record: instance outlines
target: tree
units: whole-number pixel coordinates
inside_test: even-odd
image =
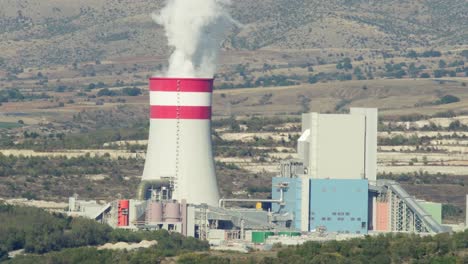
[[[408,72],[409,76],[412,78],[416,78],[419,72],[418,68],[416,67],[414,63],[412,63],[409,65]]]
[[[447,64],[444,60],[440,59],[442,60],[439,60],[439,68],[444,68],[448,65]]]
[[[311,75],[310,77],[309,75],[308,82],[311,84],[313,84],[318,82],[319,81],[317,75]]]
[[[460,55],[468,59],[468,50],[463,50]]]
[[[406,56],[410,58],[417,58],[418,56],[417,52],[413,50],[410,50],[407,54]]]
[[[419,76],[422,78],[430,78],[431,76],[427,73],[423,73]]]
[[[441,70],[439,69],[434,71],[434,76],[435,78],[439,78],[445,76],[445,70]]]
[[[140,88],[135,87],[131,88],[127,87],[128,88],[123,88],[122,91],[123,94],[129,96],[138,96],[142,94],[142,92]]]
[[[117,93],[113,91],[108,89],[109,88],[105,88],[100,90],[99,90],[97,94],[98,97],[107,96],[116,96],[117,94]]]
[[[89,90],[95,89],[96,88],[96,84],[92,83],[90,83],[87,88]]]
[[[455,103],[460,101],[460,98],[457,97],[452,95],[446,95],[442,97],[437,101],[434,103],[438,105],[446,104]]]
[[[352,64],[351,63],[351,59],[347,57],[348,58],[345,58],[339,62],[337,63],[336,68],[339,69],[349,70],[353,68]]]
[[[462,126],[461,122],[459,120],[455,120],[453,121],[449,124],[449,125],[448,129],[451,130],[459,130]]]

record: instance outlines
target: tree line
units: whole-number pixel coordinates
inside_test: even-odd
[[[64,249],[99,245],[110,242],[140,242],[144,240],[154,240],[158,241],[157,247],[147,251],[150,254],[155,256],[155,260],[162,257],[173,256],[188,251],[203,251],[209,248],[208,243],[191,238],[185,238],[179,234],[163,231],[134,231],[119,229],[113,229],[107,225],[98,223],[89,219],[68,217],[62,214],[51,214],[37,208],[0,204],[0,241],[0,261],[6,260],[9,251],[20,249],[24,249],[26,253],[42,254],[54,251],[59,251]],[[87,248],[80,248],[73,250],[66,250],[56,254],[41,256],[27,256],[16,259],[11,263],[80,263],[85,260],[89,263],[115,263],[106,258],[110,256],[115,260],[113,253],[109,251],[102,254],[95,249]],[[145,252],[140,252],[138,258],[144,258]]]

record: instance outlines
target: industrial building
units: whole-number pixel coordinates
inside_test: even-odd
[[[441,205],[416,200],[405,192],[396,182],[377,180],[377,134],[378,114],[377,109],[365,108],[351,108],[349,114],[328,114],[310,113],[302,115],[302,134],[298,141],[298,159],[282,161],[280,175],[272,180],[274,186],[283,181],[292,187],[284,192],[285,205],[273,205],[273,211],[292,215],[294,220],[291,226],[297,230],[310,232],[324,227],[327,231],[348,234],[366,234],[370,231],[395,232],[438,233],[448,231],[441,223]],[[273,198],[278,197],[277,190],[273,187],[272,192]]]
[[[440,233],[450,231],[441,224],[441,204],[418,201],[409,195],[395,182],[377,180],[377,135],[378,109],[352,108],[349,114],[330,114],[308,113],[302,115],[302,133],[297,143],[297,158],[281,162],[279,175],[272,179],[272,199],[220,199],[215,175],[211,141],[211,96],[213,84],[213,79],[161,78],[150,78],[150,135],[144,171],[136,199],[121,199],[102,205],[92,202],[81,201],[74,197],[70,197],[69,214],[89,217],[118,228],[153,230],[163,229],[206,240],[215,245],[222,245],[226,241],[250,241],[254,243],[265,243],[286,238],[292,244],[307,240],[303,234],[321,240],[359,236],[370,233],[383,232]],[[226,207],[238,202],[257,202],[257,209]],[[263,210],[260,203],[271,205],[271,210]]]

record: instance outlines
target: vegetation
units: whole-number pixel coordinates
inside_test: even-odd
[[[41,151],[68,149],[99,149],[106,148],[110,149],[121,148],[117,145],[113,145],[111,144],[104,146],[105,143],[126,140],[140,140],[147,139],[148,135],[148,128],[146,124],[136,124],[132,127],[111,129],[100,129],[93,131],[69,134],[61,133],[40,134],[36,132],[30,132],[24,131],[22,142],[14,142],[15,138],[5,138],[0,142],[0,146],[8,148],[23,149],[31,149]],[[138,146],[123,145],[128,149],[133,150],[137,150]]]
[[[117,173],[121,166],[131,166],[136,163],[131,160],[111,160],[108,155],[101,157],[92,157],[89,155],[78,157],[66,158],[68,157],[26,157],[6,156],[0,153],[0,177],[12,177],[22,175],[27,175],[31,177],[37,177],[41,175],[48,175],[57,177],[67,175],[80,175],[108,173]]]
[[[127,87],[120,90],[111,90],[108,88],[104,88],[98,91],[97,95],[98,97],[107,96],[138,96],[142,94],[142,92],[140,88],[135,87],[129,88],[131,87]]]
[[[464,259],[461,253],[468,245],[468,232],[451,235],[445,234],[435,236],[421,237],[414,235],[395,235],[391,234],[374,237],[369,236],[363,239],[354,239],[347,241],[335,241],[323,243],[313,242],[308,242],[303,245],[297,247],[293,247],[280,251],[277,259],[270,259],[268,263],[380,263],[455,263]]]
[[[425,51],[421,53],[419,53],[415,52],[417,51],[411,50],[407,53],[406,57],[411,58],[424,57],[428,58],[429,57],[441,57],[442,55],[443,54],[439,51],[435,50],[431,50]]]
[[[114,263],[117,258],[120,263],[158,263],[168,257],[179,256],[178,263],[251,263],[256,259],[252,256],[240,258],[227,258],[222,255],[214,256],[207,254],[193,253],[197,251],[205,251],[209,248],[207,243],[164,231],[151,232],[145,231],[134,232],[120,229],[114,229],[87,219],[66,217],[60,214],[50,214],[40,209],[7,205],[1,204],[0,209],[0,219],[3,223],[0,227],[0,259],[6,260],[8,251],[24,248],[26,253],[35,253],[42,254],[53,251],[60,251],[43,255],[33,255],[19,256],[8,263]],[[299,246],[293,246],[280,249],[275,258],[267,257],[255,262],[260,263],[440,263],[462,263],[467,260],[464,252],[468,247],[468,231],[460,233],[421,237],[416,235],[396,234],[380,235],[375,237],[367,236],[365,238],[353,239],[347,241],[309,242]],[[151,248],[128,252],[122,251],[97,250],[96,248],[83,248],[83,246],[92,246],[110,242],[137,242],[144,240],[158,240],[158,245]]]
[[[158,247],[140,252],[131,260],[144,259],[148,260],[150,256],[156,261],[169,256],[174,256],[189,251],[202,251],[208,249],[208,243],[190,238],[184,238],[180,235],[162,230],[153,232],[145,231],[137,232],[119,229],[113,229],[106,225],[100,224],[92,220],[66,217],[60,214],[51,214],[36,208],[0,205],[0,218],[5,224],[0,225],[0,260],[5,259],[8,251],[24,248],[26,253],[37,253],[41,254],[66,248],[72,248],[86,246],[93,246],[111,242],[139,242],[143,240],[158,240]],[[79,248],[43,256],[26,256],[15,259],[12,263],[38,263],[48,262],[59,263],[81,263],[81,260],[93,261],[93,263],[113,263],[105,257],[115,258],[115,252],[107,251],[100,251],[90,248]]]
[[[0,227],[0,247],[3,251],[3,257],[5,257],[5,252],[19,249],[23,249],[28,253],[37,253],[41,254],[52,251],[56,251],[66,248],[100,245],[109,242],[139,242],[143,240],[158,240],[158,250],[168,256],[176,254],[179,250],[205,250],[209,247],[206,243],[192,239],[185,239],[181,236],[177,234],[170,234],[165,231],[150,232],[146,231],[136,232],[118,229],[113,229],[106,225],[87,219],[66,217],[61,214],[50,214],[40,209],[29,207],[23,207],[0,204],[0,219],[3,223]]]
[[[434,103],[437,105],[447,104],[459,102],[460,100],[461,99],[457,97],[452,95],[446,95],[442,97],[437,101]]]

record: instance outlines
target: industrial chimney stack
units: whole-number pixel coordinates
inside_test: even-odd
[[[176,200],[180,201],[184,199],[190,204],[199,204],[204,203],[215,206],[218,204],[219,197],[212,152],[211,131],[211,110],[213,79],[181,78],[150,78],[150,126],[148,147],[142,181],[139,191],[139,199]]]

